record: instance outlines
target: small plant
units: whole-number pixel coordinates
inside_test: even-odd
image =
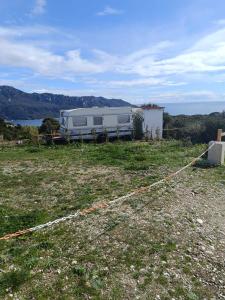
[[[2,274],[0,278],[0,295],[4,295],[5,294],[7,289],[17,290],[22,284],[26,282],[29,276],[28,272],[22,271],[10,271],[12,272],[4,273]]]
[[[86,271],[84,267],[80,266],[75,266],[77,267],[72,268],[72,273],[75,275],[80,277],[85,275]]]
[[[199,159],[198,162],[197,160],[193,166],[196,168],[199,168],[204,169],[213,168],[217,166],[212,164],[207,160],[205,159]]]
[[[157,279],[156,280],[158,283],[164,286],[166,286],[168,283],[168,281],[166,277],[162,275],[159,275]]]
[[[26,151],[30,153],[37,153],[42,151],[43,150],[39,147],[31,146],[33,147],[29,147]]]

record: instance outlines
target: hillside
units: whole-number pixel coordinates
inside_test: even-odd
[[[130,106],[128,102],[118,99],[107,99],[103,97],[86,96],[82,97],[73,97],[67,96],[48,93],[27,93],[9,86],[0,86],[0,118],[11,120],[16,119],[38,119],[51,116],[52,117],[59,117],[59,110],[63,109],[67,109],[98,106],[101,107],[107,106],[109,107]]]
[[[143,142],[125,142],[44,147],[27,146],[4,148],[0,152],[0,180],[1,184],[0,201],[0,236],[50,221],[104,202],[106,207],[47,228],[6,241],[0,241],[0,299],[7,299],[97,299],[159,299],[190,300],[213,299],[224,299],[225,293],[224,262],[225,225],[224,210],[225,177],[224,166],[209,169],[202,163],[188,169],[172,180],[163,185],[155,187],[107,207],[111,200],[124,195],[135,189],[155,182],[188,163],[205,149],[205,145],[187,145],[180,141]]]

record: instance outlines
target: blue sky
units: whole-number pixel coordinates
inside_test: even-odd
[[[56,0],[0,0],[0,85],[12,85],[17,88],[27,91],[50,92],[72,95],[91,95],[125,99],[136,104],[150,101],[158,103],[174,102],[225,101],[225,0],[122,0]]]

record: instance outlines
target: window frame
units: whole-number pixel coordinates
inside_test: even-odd
[[[130,114],[122,114],[117,116],[117,120],[118,124],[130,124],[131,122],[131,118]],[[124,116],[128,117],[128,121],[124,122],[122,122],[120,121],[120,117],[126,117]]]
[[[103,126],[103,116],[93,116],[93,125],[96,126]],[[101,117],[101,124],[95,124],[95,118],[99,118],[100,119]]]
[[[73,127],[86,127],[88,124],[87,116],[72,116],[72,119]],[[79,119],[84,118],[85,120],[85,125],[84,122],[80,124],[75,124],[75,120],[76,118],[78,119],[81,118]]]

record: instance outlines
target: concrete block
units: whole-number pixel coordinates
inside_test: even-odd
[[[216,165],[220,165],[224,164],[225,152],[225,142],[215,142],[213,141],[209,143],[209,147],[210,146],[214,143],[214,145],[210,150],[209,148],[208,155],[208,161],[212,164]]]

